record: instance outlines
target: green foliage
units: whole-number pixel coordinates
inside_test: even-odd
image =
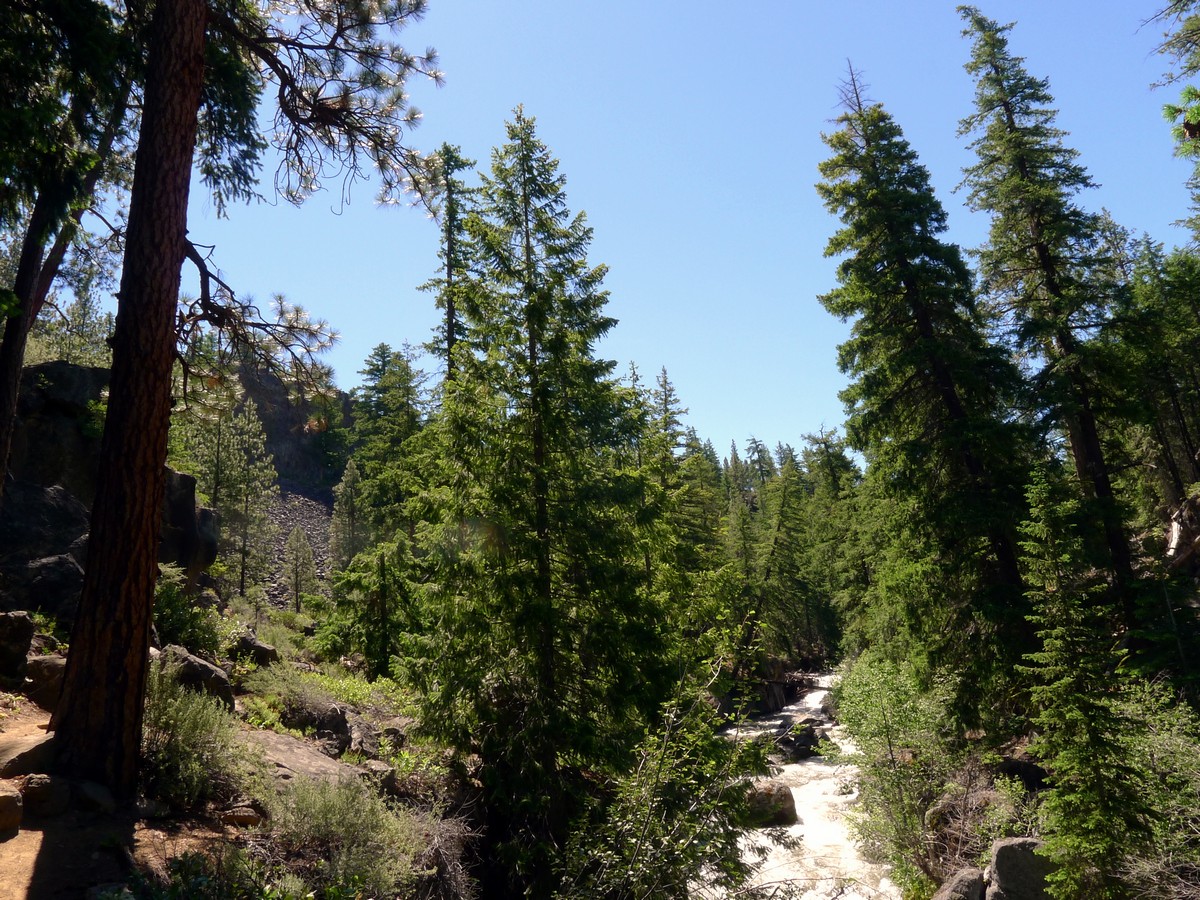
[[[294,867],[308,883],[321,885],[323,896],[397,896],[410,887],[417,874],[415,864],[424,849],[425,833],[430,824],[414,813],[400,808],[392,809],[363,782],[355,780],[335,782],[303,779],[295,781],[271,802],[272,841],[292,859]]]
[[[898,565],[923,567],[927,587],[902,600],[901,612],[933,663],[956,671],[972,667],[972,691],[959,702],[964,718],[973,724],[986,712],[977,708],[984,694],[995,694],[1024,649],[1031,649],[1013,532],[1022,515],[1022,437],[1007,414],[1020,377],[1002,348],[988,342],[986,317],[974,294],[971,274],[958,247],[941,240],[948,223],[926,170],[883,105],[866,103],[855,74],[851,71],[838,130],[823,137],[833,154],[819,166],[823,179],[816,187],[829,209],[840,216],[843,226],[830,240],[825,254],[843,256],[838,268],[839,287],[820,297],[824,307],[845,321],[854,318],[850,339],[839,347],[839,367],[853,379],[841,395],[846,404],[848,441],[867,456],[884,496],[915,513],[889,543]]]
[[[63,311],[47,307],[36,321],[30,339],[32,345],[26,353],[27,361],[58,359],[78,365],[108,367],[111,363],[111,349],[107,342],[114,329],[115,318],[112,313],[102,312],[92,291],[80,291]]]
[[[929,812],[936,800],[945,792],[961,760],[944,742],[953,728],[946,704],[950,694],[944,687],[934,692],[923,687],[910,664],[888,661],[873,653],[865,653],[843,670],[834,692],[839,720],[847,726],[858,752],[860,800],[853,826],[866,854],[893,865],[892,878],[908,893],[919,892],[949,876],[930,828]]]
[[[237,402],[237,393],[228,380],[214,378],[212,390],[188,408],[188,413],[175,427],[174,454],[190,461],[197,478],[197,489],[218,512],[221,524],[221,550],[239,594],[245,597],[249,588],[266,577],[270,570],[274,536],[268,513],[268,505],[278,492],[274,463],[266,448],[265,434],[254,401]]]
[[[318,583],[312,547],[304,531],[300,526],[296,526],[288,536],[284,552],[284,579],[295,613],[300,614],[303,599],[306,594],[317,592]]]
[[[1079,503],[1063,496],[1063,485],[1042,471],[1029,488],[1031,519],[1025,524],[1023,545],[1041,650],[1029,655],[1030,664],[1025,670],[1034,683],[1031,695],[1037,711],[1033,720],[1039,731],[1032,747],[1051,771],[1051,789],[1041,806],[1048,855],[1060,866],[1049,878],[1050,893],[1059,900],[1126,896],[1116,874],[1126,853],[1145,843],[1150,831],[1151,813],[1139,770],[1129,762],[1124,736],[1133,724],[1120,713],[1117,667],[1119,657],[1103,636],[1108,630],[1097,596],[1105,587],[1095,582],[1075,527]]]
[[[169,667],[156,662],[151,668],[148,680],[142,742],[142,779],[146,793],[182,809],[191,809],[206,800],[234,796],[244,787],[252,776],[252,769],[240,744],[235,720],[215,699],[182,687]]]
[[[160,575],[156,586],[154,604],[154,624],[162,644],[179,644],[193,653],[212,656],[220,649],[221,639],[219,624],[220,617],[215,610],[197,605],[187,590],[186,573],[177,566],[160,565]]]
[[[347,462],[341,481],[334,489],[334,505],[329,534],[329,551],[334,574],[342,572],[358,554],[367,548],[370,532],[367,504],[357,464],[353,458]]]
[[[138,879],[134,895],[141,900],[310,900],[313,896],[301,880],[285,872],[272,879],[268,867],[245,851],[228,845],[219,845],[207,852],[191,851],[168,860],[166,883]],[[128,894],[115,892],[102,894],[102,898],[120,899]]]
[[[1139,772],[1138,785],[1145,792],[1142,801],[1150,811],[1151,839],[1139,846],[1125,848],[1119,873],[1130,894],[1148,900],[1179,900],[1200,893],[1200,845],[1195,838],[1200,832],[1200,719],[1194,709],[1176,697],[1164,682],[1129,681],[1117,701],[1119,714],[1125,721],[1139,724],[1124,743],[1126,761]]]
[[[613,363],[595,357],[593,348],[614,323],[605,313],[604,266],[591,266],[585,256],[592,235],[582,214],[570,215],[558,163],[535,134],[534,121],[518,109],[481,188],[479,208],[466,222],[475,255],[475,272],[487,289],[467,322],[461,347],[487,347],[478,357],[460,351],[455,372],[444,388],[441,416],[426,429],[431,466],[420,502],[430,513],[418,530],[416,555],[429,569],[421,605],[426,624],[410,652],[409,674],[423,691],[423,726],[461,751],[480,753],[492,833],[508,846],[502,850],[511,890],[543,890],[579,794],[574,773],[624,770],[647,722],[656,714],[671,681],[659,606],[647,587],[642,537],[655,512],[642,504],[646,485],[632,448],[640,428],[633,394],[611,377]]]
[[[740,893],[754,867],[746,858],[739,843],[746,817],[746,777],[766,770],[765,748],[754,743],[734,741],[717,734],[718,718],[707,697],[698,692],[695,696],[682,695],[665,706],[658,724],[636,748],[633,768],[614,778],[602,793],[606,800],[590,820],[577,823],[564,855],[562,880],[554,896],[562,898],[689,898],[700,892]]]

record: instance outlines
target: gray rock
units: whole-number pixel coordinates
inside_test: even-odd
[[[753,782],[750,786],[748,796],[748,823],[754,827],[775,827],[796,824],[799,820],[792,791],[788,786],[777,781],[761,780]]]
[[[19,791],[11,787],[0,785],[0,836],[4,836],[19,829],[23,815],[23,800]]]
[[[86,811],[96,811],[111,815],[117,808],[116,801],[111,792],[107,787],[91,781],[83,781],[75,783],[75,799],[78,807]]]
[[[235,659],[248,660],[261,669],[279,661],[280,657],[277,650],[272,646],[259,641],[256,636],[250,633],[242,633],[229,650],[230,655]]]
[[[188,584],[194,584],[199,575],[215,561],[218,547],[218,530],[216,517],[212,510],[197,506],[196,500],[196,480],[194,476],[180,473],[166,466],[162,526],[158,558],[159,562],[177,565],[186,571]]]
[[[948,881],[944,883],[934,895],[932,900],[984,900],[984,876],[982,871],[976,868],[968,868],[960,871]]]
[[[31,774],[26,777],[22,792],[25,809],[28,815],[40,817],[53,817],[65,812],[70,805],[71,793],[70,781],[60,776],[41,774]]]
[[[1045,887],[1045,877],[1054,870],[1055,866],[1050,860],[1035,853],[1044,843],[1034,838],[1024,837],[998,840],[992,846],[991,882],[986,894],[986,900],[1048,900],[1049,896]]]
[[[26,695],[41,708],[53,712],[61,694],[65,672],[66,658],[56,654],[49,655],[30,655],[27,660],[27,682],[25,686]]]
[[[10,737],[0,734],[0,778],[11,778],[36,772],[46,772],[53,762],[53,733],[20,737]]]
[[[250,805],[245,806],[239,806],[221,813],[220,820],[223,824],[238,827],[253,827],[263,823],[265,816]]]
[[[179,645],[168,645],[162,652],[162,657],[167,664],[176,667],[176,678],[180,684],[190,689],[216,698],[230,711],[234,711],[234,701],[232,685],[228,675],[224,670],[214,664],[195,656]]]
[[[348,750],[369,757],[375,757],[379,755],[380,738],[381,732],[360,716],[356,714],[351,713],[346,715],[350,739]]]
[[[0,613],[0,686],[5,686],[11,689],[20,687],[24,682],[26,666],[26,657],[29,651],[34,634],[34,624],[28,613],[23,611]]]
[[[381,760],[369,759],[360,766],[364,778],[370,782],[380,791],[394,796],[398,794],[399,787],[395,768]]]

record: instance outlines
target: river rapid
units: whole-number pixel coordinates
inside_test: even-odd
[[[846,816],[856,801],[856,767],[817,756],[784,764],[769,777],[788,786],[793,794],[800,822],[785,829],[791,847],[774,842],[767,831],[753,832],[751,838],[769,850],[752,883],[764,887],[779,887],[775,896],[809,900],[901,900],[901,891],[887,878],[887,867],[865,861],[858,852]],[[807,718],[818,720],[816,728],[844,751],[853,753],[853,745],[841,726],[834,725],[822,708],[834,677],[831,672],[816,676],[816,687],[774,715],[757,718],[739,728],[739,737],[750,740],[759,735],[782,736],[793,724]]]

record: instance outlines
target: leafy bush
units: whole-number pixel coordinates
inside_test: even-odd
[[[337,782],[298,780],[270,803],[274,843],[287,854],[289,866],[309,883],[321,885],[325,896],[394,897],[415,880],[416,861],[424,850],[428,825],[411,812],[390,809],[383,800],[360,781]]]
[[[214,699],[187,689],[178,684],[173,667],[156,662],[151,667],[148,681],[142,741],[142,777],[146,793],[180,808],[189,809],[206,800],[236,794],[249,781],[253,774],[245,753],[238,740],[235,719]]]
[[[954,773],[961,768],[961,754],[952,753],[938,737],[949,730],[947,691],[923,690],[911,665],[878,658],[868,650],[844,670],[834,692],[840,721],[847,727],[857,747],[861,798],[854,826],[864,850],[870,857],[893,864],[893,878],[905,891],[906,895],[919,895],[954,872],[948,871],[942,848],[931,833],[929,811],[952,785]]]
[[[219,630],[220,618],[215,610],[197,607],[186,590],[185,572],[177,566],[163,565],[155,591],[154,612],[154,622],[162,645],[179,644],[194,653],[216,654],[221,644]]]
[[[1131,894],[1151,900],[1183,900],[1200,896],[1200,716],[1185,703],[1176,699],[1166,685],[1134,681],[1123,691],[1119,709],[1124,719],[1140,723],[1127,742],[1128,760],[1141,774],[1140,784],[1146,791],[1145,802],[1151,813],[1152,835],[1147,845],[1126,854],[1121,875]]]
[[[738,845],[746,815],[746,776],[766,770],[765,750],[761,745],[732,741],[716,733],[717,717],[702,695],[685,702],[675,701],[666,705],[660,726],[637,747],[634,767],[609,785],[609,801],[601,806],[597,821],[577,823],[566,851],[558,898],[646,897],[688,898],[702,885],[722,895],[743,886],[753,868]]]

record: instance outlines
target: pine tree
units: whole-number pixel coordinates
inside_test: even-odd
[[[1064,495],[1062,481],[1044,471],[1037,473],[1029,491],[1031,517],[1024,527],[1023,550],[1041,649],[1029,655],[1025,671],[1033,680],[1034,723],[1039,731],[1032,747],[1051,772],[1050,789],[1041,809],[1049,855],[1059,866],[1049,877],[1050,894],[1059,900],[1128,896],[1118,877],[1123,857],[1151,834],[1145,792],[1121,739],[1135,728],[1119,714],[1119,655],[1104,636],[1105,624],[1097,600],[1105,585],[1097,583],[1077,531],[1080,514],[1079,501]]]
[[[842,395],[848,409],[847,432],[886,488],[911,514],[904,539],[910,560],[936,559],[938,575],[906,600],[906,614],[938,664],[959,666],[978,661],[980,678],[998,679],[1030,644],[1014,534],[1020,515],[1020,439],[1004,415],[1018,376],[1001,349],[987,342],[985,320],[973,294],[971,275],[958,248],[939,239],[947,228],[945,211],[933,193],[928,173],[884,107],[863,101],[859,80],[852,71],[844,90],[845,112],[838,118],[839,129],[824,138],[833,155],[820,164],[819,194],[844,225],[830,240],[826,255],[844,255],[838,269],[839,287],[820,298],[824,307],[844,320],[854,318],[850,339],[839,347],[839,365],[853,379]]]
[[[296,526],[289,535],[285,544],[284,559],[284,578],[288,594],[292,601],[294,611],[300,614],[304,595],[316,592],[318,584],[312,547],[304,531],[300,526]]]
[[[428,725],[459,748],[481,754],[493,839],[502,845],[509,891],[544,897],[552,887],[549,857],[564,835],[577,801],[570,786],[581,769],[604,772],[627,764],[641,728],[664,696],[657,614],[644,589],[644,563],[638,538],[644,486],[627,450],[638,429],[632,396],[611,377],[613,363],[594,357],[594,345],[614,324],[604,313],[603,266],[591,267],[585,256],[592,235],[583,216],[569,214],[559,166],[534,131],[534,121],[519,108],[507,127],[508,142],[493,152],[491,174],[483,178],[479,211],[467,221],[486,279],[486,306],[471,324],[470,345],[487,348],[446,383],[441,417],[434,424],[443,443],[447,474],[429,489],[437,520],[420,535],[431,570],[429,605],[433,640],[423,674]]]
[[[1106,222],[1076,205],[1075,196],[1094,185],[1057,127],[1047,80],[1032,77],[1008,48],[1009,26],[1000,26],[971,7],[959,7],[974,45],[966,70],[976,78],[976,111],[961,122],[960,133],[974,135],[971,146],[980,160],[964,173],[970,207],[992,214],[991,236],[979,255],[984,291],[1011,323],[1013,342],[1018,352],[1041,364],[1035,375],[1038,401],[1050,426],[1065,432],[1082,494],[1087,499],[1107,552],[1106,567],[1113,573],[1119,610],[1128,629],[1136,625],[1132,557],[1099,423],[1103,399],[1089,345],[1089,337],[1108,320],[1109,307],[1122,288],[1105,236]]]
[[[352,459],[347,462],[342,480],[334,489],[334,507],[330,527],[330,557],[334,572],[340,572],[347,568],[355,556],[367,548],[370,538],[367,510],[357,463]]]
[[[441,230],[441,245],[439,251],[443,269],[438,277],[423,285],[422,289],[436,291],[438,307],[445,313],[437,334],[429,349],[443,358],[448,378],[453,376],[455,347],[464,332],[463,318],[475,301],[473,295],[474,285],[470,273],[471,247],[464,223],[472,207],[476,191],[466,186],[457,176],[459,172],[472,168],[475,162],[462,156],[460,147],[444,143],[435,156],[434,163],[438,196],[437,213]]]
[[[277,477],[272,458],[266,449],[266,438],[253,401],[247,401],[229,420],[228,445],[230,453],[230,468],[225,472],[222,498],[217,507],[221,522],[223,543],[232,560],[239,595],[246,596],[248,586],[257,583],[268,574],[273,551],[274,529],[268,514],[269,503],[278,495]]]

